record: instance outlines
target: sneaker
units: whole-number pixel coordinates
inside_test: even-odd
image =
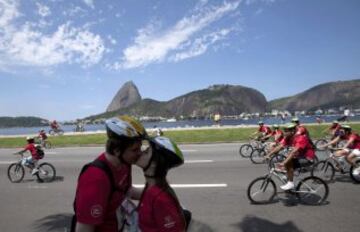
[[[354,174],[352,175],[359,175],[360,173],[360,167],[356,167],[358,168],[353,169],[352,173]]]
[[[31,174],[34,175],[35,175],[40,171],[36,168],[33,169]]]
[[[285,190],[290,190],[294,188],[294,183],[289,181],[284,185],[280,186],[281,189],[287,191]]]

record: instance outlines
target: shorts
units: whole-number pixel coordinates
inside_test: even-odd
[[[298,169],[302,167],[307,167],[313,165],[314,161],[312,160],[311,160],[304,158],[294,158],[293,161],[293,167],[294,169]]]

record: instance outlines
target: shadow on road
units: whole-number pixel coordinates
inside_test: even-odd
[[[58,232],[56,231],[62,232],[66,232],[70,231],[70,227],[71,221],[73,215],[68,213],[64,214],[56,214],[47,216],[34,222],[33,226],[36,230],[37,231],[46,231]]]
[[[191,232],[212,232],[216,231],[214,230],[210,227],[208,226],[210,225],[207,225],[199,221],[193,220],[192,220],[189,227],[188,231]]]
[[[235,226],[242,230],[240,231],[253,232],[265,231],[270,232],[303,232],[299,229],[298,229],[294,223],[290,221],[286,222],[282,224],[278,224],[265,219],[260,218],[255,216],[246,216],[243,220],[243,221],[236,225]]]

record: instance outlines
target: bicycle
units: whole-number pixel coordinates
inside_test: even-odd
[[[30,169],[30,173],[35,167],[34,163],[29,163],[26,156],[25,158],[23,154],[18,153],[14,153],[14,155],[21,155],[21,158],[17,162],[10,164],[7,170],[8,179],[13,183],[18,183],[22,181],[25,175],[25,167]],[[43,181],[44,182],[50,182],[54,180],[56,176],[56,171],[55,167],[51,164],[46,162],[44,162],[39,165],[38,166],[38,173],[39,179]]]
[[[278,179],[282,184],[286,184],[287,180],[286,175],[280,172],[276,171],[273,167],[268,174],[264,176],[254,179],[249,185],[247,191],[247,196],[251,203],[256,204],[265,204],[273,202],[274,197],[278,194],[275,182],[272,178],[274,177]],[[310,205],[321,205],[327,198],[329,193],[329,189],[327,183],[319,177],[314,176],[310,176],[300,179],[295,188],[284,192],[295,195],[303,204]]]
[[[263,147],[263,142],[257,139],[251,138],[250,137],[249,143],[246,143],[240,146],[239,150],[239,154],[244,158],[250,158],[250,156],[254,149],[259,149]]]
[[[339,172],[343,174],[345,174],[349,173],[351,179],[357,183],[360,183],[360,174],[357,175],[353,172],[355,168],[360,166],[360,158],[359,156],[355,162],[356,163],[356,167],[352,166],[346,161],[344,156],[340,157],[336,157],[333,151],[339,150],[341,149],[328,148],[327,150],[328,156],[329,157],[324,160],[320,161],[315,164],[311,173],[314,176],[319,176],[324,179],[324,180],[329,182],[332,181],[335,175],[335,172]]]
[[[270,152],[270,144],[274,143],[272,142],[266,142],[262,143],[260,148],[254,148],[250,155],[250,160],[255,164],[261,164],[266,162],[266,161],[265,157],[266,153]]]
[[[317,140],[314,144],[316,148],[318,151],[322,151],[327,150],[324,147],[324,145],[330,142],[332,137],[333,136],[328,135],[323,138]],[[336,148],[340,148],[344,147],[345,143],[346,145],[346,140],[340,140],[340,141],[336,143],[334,147]]]
[[[52,145],[50,141],[46,139],[47,140],[40,139],[36,139],[35,142],[37,144],[39,144],[43,147],[47,149],[51,149],[52,147]]]
[[[48,133],[51,135],[63,135],[64,133],[65,132],[61,129],[60,128],[56,129],[50,129]]]

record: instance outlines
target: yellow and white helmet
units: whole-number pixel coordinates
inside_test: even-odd
[[[147,137],[147,134],[145,129],[141,123],[132,117],[125,115],[121,115],[123,116],[115,117],[111,118],[105,121],[105,124],[107,132],[109,138],[112,137],[124,137],[132,139],[142,139]]]

